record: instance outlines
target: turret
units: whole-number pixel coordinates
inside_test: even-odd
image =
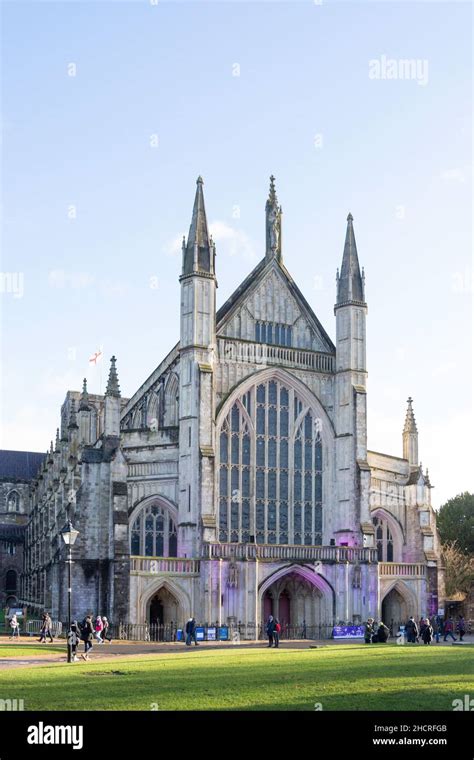
[[[412,405],[413,400],[410,396],[407,401],[407,408],[404,427],[403,430],[403,458],[408,460],[411,468],[415,468],[418,467],[418,433]]]
[[[119,437],[120,433],[120,425],[121,397],[116,366],[116,357],[112,355],[110,369],[105,397],[104,424],[104,436],[108,436]]]

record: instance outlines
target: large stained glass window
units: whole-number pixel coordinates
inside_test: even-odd
[[[131,540],[131,555],[137,556],[177,557],[177,535],[176,526],[167,508],[153,504],[141,510],[134,520],[130,530]]]
[[[236,401],[223,421],[218,432],[219,440],[219,540],[227,542],[248,542],[253,535],[257,543],[320,545],[322,540],[322,461],[321,422],[299,397],[296,392],[279,381],[270,379],[252,388]]]

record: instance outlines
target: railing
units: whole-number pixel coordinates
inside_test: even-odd
[[[26,635],[31,636],[39,635],[43,626],[43,620],[31,619],[26,622]],[[62,630],[62,622],[58,621],[52,621],[50,628],[52,635],[56,638],[61,636]]]
[[[412,578],[417,577],[425,577],[425,565],[421,563],[395,563],[381,562],[378,566],[380,576],[396,577],[408,577]]]
[[[200,570],[200,561],[196,559],[177,558],[145,557],[134,556],[130,558],[131,564],[130,569],[132,573],[167,573],[191,575],[198,575]]]
[[[174,642],[178,640],[177,635],[178,629],[185,630],[185,624],[181,625],[173,622],[169,624],[141,624],[119,623],[117,640],[157,642]],[[220,625],[216,623],[200,625],[196,627],[204,629],[204,640],[208,640],[208,628],[212,627],[214,632],[213,643],[224,640],[229,641],[235,644],[241,641],[259,641],[267,640],[266,627],[264,621],[257,625],[255,623],[224,625],[228,638],[222,639],[215,635]],[[280,640],[320,640],[332,638],[333,624],[327,623],[316,625],[307,625],[303,623],[298,625],[292,625],[283,623],[280,635]],[[184,639],[181,633],[181,640],[184,644]]]
[[[377,562],[377,551],[373,548],[322,546],[281,545],[259,544],[207,543],[203,545],[203,557],[210,559],[230,559],[243,560],[248,559],[271,560],[290,560],[343,562],[348,561]]]
[[[334,356],[330,354],[303,349],[279,346],[252,342],[229,338],[218,338],[218,348],[219,360],[225,362],[234,362],[297,367],[314,371],[330,373],[334,371]]]

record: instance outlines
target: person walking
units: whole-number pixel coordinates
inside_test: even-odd
[[[82,627],[81,634],[81,639],[84,643],[84,653],[81,655],[82,659],[87,660],[89,659],[89,651],[93,648],[93,643],[94,633],[91,615],[87,615],[85,619]]]
[[[372,643],[372,637],[374,630],[373,628],[374,620],[373,618],[368,618],[366,624],[365,622],[364,635],[364,639],[366,644],[368,644]]]
[[[79,629],[77,621],[73,621],[70,630],[68,634],[68,642],[71,648],[71,654],[73,663],[74,662],[78,661],[77,652],[77,647],[80,641],[79,634]]]
[[[275,626],[273,635],[274,643],[274,647],[277,648],[279,647],[279,643],[281,628],[281,626],[278,620],[279,619],[275,619]]]
[[[457,624],[456,629],[457,630],[459,634],[459,638],[460,642],[463,642],[463,638],[466,632],[466,625],[464,617],[461,615]]]
[[[196,622],[194,617],[190,617],[186,625],[186,645],[191,647],[193,639],[196,646],[199,646],[196,637]]]
[[[54,640],[51,631],[52,622],[49,613],[45,612],[42,617],[42,624],[39,641],[41,643],[46,643],[46,636],[49,635],[51,644]]]
[[[274,619],[272,615],[270,615],[267,622],[266,627],[266,633],[268,637],[269,642],[268,644],[268,648],[271,648],[273,644],[275,627],[275,623]]]
[[[439,643],[440,635],[440,630],[441,626],[440,623],[440,619],[438,615],[436,615],[433,619],[432,621],[433,635],[435,639],[436,643]]]
[[[377,621],[374,621],[373,623],[372,642],[373,644],[378,643],[379,639],[378,638],[378,631],[379,625]]]
[[[10,639],[14,639],[15,635],[18,639],[19,637],[19,622],[16,613],[13,613],[9,623],[11,630],[11,634]]]
[[[419,634],[418,626],[412,615],[410,617],[406,624],[405,628],[407,636],[407,643],[416,643],[416,640]]]
[[[425,645],[430,645],[432,641],[433,635],[433,629],[428,618],[425,618],[423,626],[420,630],[420,634],[423,641]]]
[[[107,618],[108,617],[103,616],[102,619],[102,624],[103,626],[101,636],[103,642],[108,641],[110,645],[112,637],[109,632],[110,626],[110,624]]]
[[[103,626],[102,620],[101,616],[97,616],[96,619],[94,627],[96,640],[100,643],[103,644],[104,642],[101,635],[102,634]]]
[[[447,641],[447,637],[450,636],[454,640],[452,641],[457,641],[456,637],[455,637],[453,632],[454,630],[454,622],[451,616],[449,619],[445,621],[444,628],[444,639],[445,643]]]

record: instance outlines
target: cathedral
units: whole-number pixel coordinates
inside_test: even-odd
[[[61,409],[60,427],[37,472],[21,492],[13,482],[4,487],[3,512],[10,503],[27,516],[18,603],[27,606],[33,618],[46,608],[55,620],[67,620],[67,554],[60,533],[69,519],[79,533],[73,548],[73,617],[82,618],[87,611],[107,616],[112,622],[182,624],[191,614],[202,624],[259,626],[271,612],[284,626],[358,624],[370,616],[388,623],[436,613],[443,600],[443,570],[428,472],[423,470],[418,456],[418,434],[411,397],[402,421],[399,457],[367,449],[366,297],[364,271],[360,269],[352,215],[348,214],[341,266],[337,273],[335,300],[335,344],[285,267],[282,246],[282,214],[272,176],[265,208],[265,250],[263,258],[220,309],[216,310],[216,248],[208,229],[202,179],[198,178],[188,238],[183,238],[179,310],[180,340],[130,398],[122,398],[119,383],[120,364],[112,357],[105,396],[89,393],[85,380],[81,391],[68,391]]]

